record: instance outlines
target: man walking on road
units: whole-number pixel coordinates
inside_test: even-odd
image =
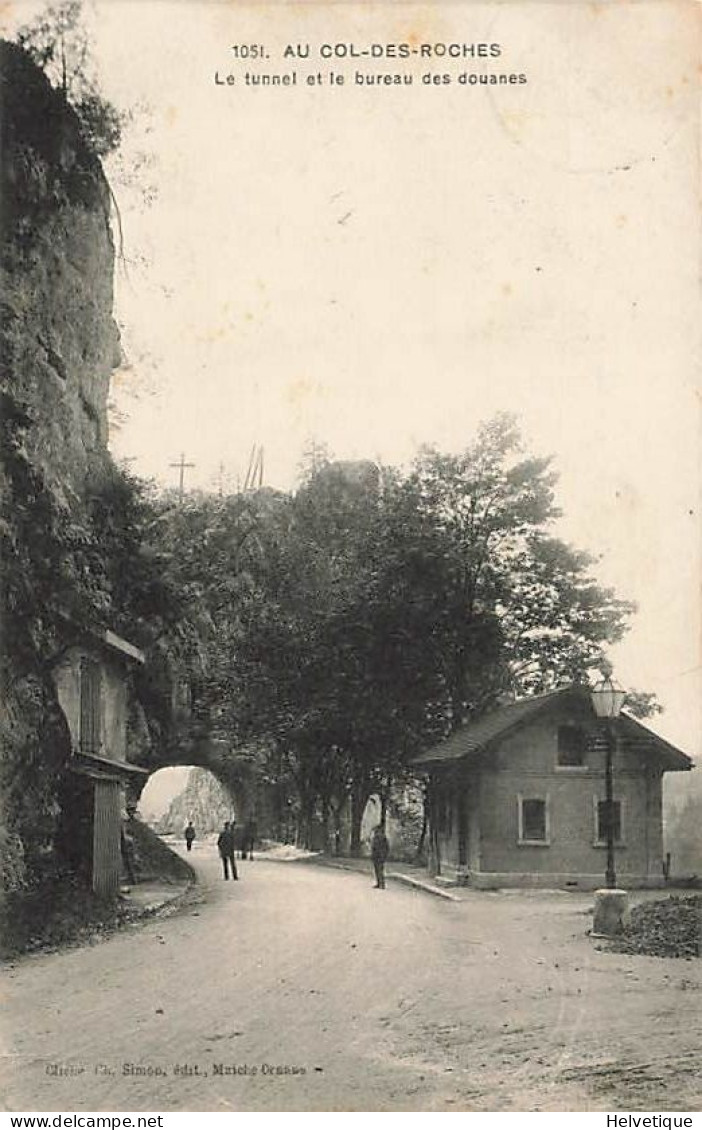
[[[225,881],[229,879],[229,868],[231,865],[232,879],[237,880],[238,876],[235,860],[235,846],[234,835],[231,828],[230,822],[226,821],[224,827],[218,838],[217,844],[220,856],[222,860]]]
[[[192,844],[196,836],[195,830],[191,820],[189,821],[184,833],[184,837],[186,842],[187,850],[189,853],[192,848]]]
[[[371,845],[371,856],[375,872],[376,880],[375,888],[379,889],[385,889],[385,878],[384,867],[389,851],[389,844],[382,823],[375,828],[372,838]]]

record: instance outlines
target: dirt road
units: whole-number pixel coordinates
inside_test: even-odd
[[[2,1006],[3,1057],[0,1084],[5,1110],[94,1110],[697,1110],[700,1098],[699,1068],[702,1033],[698,962],[612,955],[597,951],[586,936],[588,896],[553,893],[470,893],[462,903],[448,903],[391,883],[385,892],[373,890],[370,878],[307,864],[241,863],[241,882],[223,883],[211,849],[202,844],[191,856],[203,883],[206,900],[165,921],[155,921],[89,948],[25,959],[5,973]]]

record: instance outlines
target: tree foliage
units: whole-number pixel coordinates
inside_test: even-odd
[[[231,746],[258,739],[269,752],[265,772],[293,782],[303,826],[319,815],[330,827],[350,797],[354,847],[358,847],[361,816],[367,797],[411,776],[411,756],[495,704],[503,694],[529,694],[583,679],[606,663],[606,648],[622,636],[634,607],[594,580],[592,558],[561,541],[554,533],[556,479],[549,461],[524,454],[515,421],[504,415],[488,422],[460,456],[423,449],[407,473],[365,462],[339,464],[327,456],[308,460],[299,490],[292,496],[269,492],[196,501],[171,510],[161,544],[170,548],[173,581],[204,606],[209,627],[203,642],[204,663],[194,701]]]
[[[44,71],[54,87],[62,91],[67,102],[75,111],[80,121],[85,142],[98,157],[103,157],[117,149],[121,140],[124,116],[101,94],[94,64],[91,41],[84,22],[82,0],[63,0],[61,4],[48,6],[33,23],[23,26],[17,34],[17,42]]]
[[[8,601],[30,655],[47,648],[32,641],[59,632],[51,617],[59,613],[119,629],[148,653],[138,688],[153,743],[163,756],[194,736],[208,736],[246,763],[246,771],[275,792],[280,813],[294,811],[303,839],[310,840],[314,821],[321,821],[331,842],[339,831],[342,809],[351,802],[352,847],[358,849],[362,814],[368,797],[413,778],[412,756],[494,705],[505,693],[521,695],[577,681],[606,666],[606,650],[624,631],[634,607],[595,582],[592,559],[556,537],[555,477],[548,461],[524,455],[514,421],[503,416],[488,423],[460,456],[424,449],[406,473],[364,462],[313,461],[294,495],[265,490],[225,496],[164,497],[116,469],[105,473],[79,519],[62,510],[31,475],[22,451],[23,418],[6,421],[14,496],[46,510],[43,522],[29,526],[20,507],[7,530],[24,554]],[[651,711],[650,696],[634,695],[629,701],[637,713]]]

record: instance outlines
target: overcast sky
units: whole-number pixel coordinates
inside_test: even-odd
[[[693,755],[700,747],[699,339],[695,15],[693,4],[481,4],[261,5],[108,0],[91,8],[103,89],[122,108],[146,100],[152,109],[130,144],[148,151],[153,163],[140,175],[158,191],[150,209],[112,173],[122,212],[128,272],[117,270],[116,309],[129,366],[114,378],[113,452],[143,475],[174,485],[180,451],[193,463],[185,486],[214,487],[221,462],[231,483],[244,474],[252,443],[264,445],[267,484],[293,486],[301,451],[310,436],[326,442],[337,457],[406,462],[422,442],[457,451],[471,439],[479,422],[504,409],[518,413],[529,449],[555,456],[565,537],[603,557],[597,575],[640,606],[631,633],[613,656],[622,683],[656,692],[667,711],[654,726]],[[502,55],[488,61],[363,59],[333,65],[313,58],[322,43],[500,43]],[[296,88],[247,89],[232,44],[264,43],[272,58],[248,69],[282,74],[296,65],[281,58],[285,44],[310,43],[312,59],[299,64]],[[461,71],[525,74],[528,82],[490,87],[459,85]],[[355,72],[413,73],[412,87],[356,87]],[[303,85],[307,72],[343,71],[345,87]],[[425,86],[421,78],[428,71],[451,74],[450,85]],[[214,72],[236,74],[235,86],[215,86]],[[9,18],[30,17],[37,5],[18,4]]]

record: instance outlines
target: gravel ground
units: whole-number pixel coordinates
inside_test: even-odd
[[[599,951],[589,937],[591,896],[553,892],[470,892],[456,904],[396,885],[374,891],[371,877],[305,863],[241,862],[239,882],[224,883],[213,846],[203,845],[191,854],[205,897],[199,905],[80,950],[30,956],[6,971],[3,998],[0,1090],[8,1110],[451,1111],[689,1111],[699,1109],[702,1026],[697,962]]]
[[[98,899],[90,890],[69,876],[59,874],[38,889],[7,894],[0,901],[0,960],[10,960],[25,954],[41,951],[53,952],[66,947],[97,942],[152,913],[150,908],[141,906],[138,900],[120,899],[114,901]],[[183,889],[194,880],[194,873],[187,863],[167,847],[157,835],[136,820],[132,826],[138,862],[138,876]]]
[[[670,958],[699,958],[702,935],[702,896],[694,895],[686,897],[672,896],[662,900],[646,903],[633,909],[630,924],[622,937],[612,944],[612,948],[618,952]]]

